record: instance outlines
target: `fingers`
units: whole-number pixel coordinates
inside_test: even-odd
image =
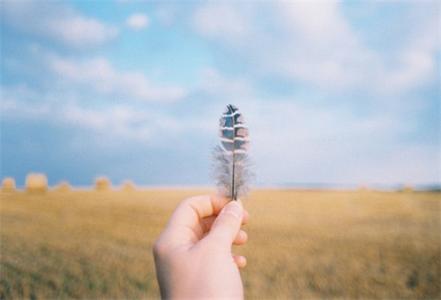
[[[211,228],[217,216],[213,215],[214,216],[209,216],[202,219],[200,221],[203,232],[204,233],[208,232]],[[242,225],[246,225],[248,223],[249,219],[249,213],[245,210],[244,209],[243,214]]]
[[[224,207],[214,222],[208,236],[221,246],[224,246],[230,248],[232,244],[239,232],[242,223],[244,212],[242,205],[237,201],[231,201]]]
[[[234,245],[242,245],[246,243],[248,239],[248,235],[247,234],[244,230],[240,230],[236,236],[233,242]],[[215,217],[206,217],[208,218],[204,218],[202,224],[203,222],[204,233],[208,233],[215,219]]]
[[[234,255],[233,258],[234,261],[238,267],[239,268],[244,268],[246,266],[247,262],[246,258],[243,256],[238,255]]]
[[[214,216],[211,216],[201,219],[200,223],[202,228],[203,232],[206,233],[211,229],[212,225],[214,222],[217,216],[213,215]]]
[[[246,225],[249,221],[249,214],[247,210],[244,210],[243,212],[243,216],[242,225]]]
[[[209,216],[216,215],[223,208],[228,201],[228,199],[221,197],[217,196],[213,196],[203,195],[189,198],[181,202],[173,214],[170,220],[169,225],[174,226],[185,226],[192,227],[199,224],[199,220]]]
[[[222,240],[225,241],[225,245],[233,243],[240,245],[246,242],[246,238],[242,235],[236,239],[241,224],[247,224],[249,217],[248,212],[244,211],[240,201],[231,201],[227,198],[216,195],[209,196],[205,195],[188,198],[180,203],[170,218],[168,225],[163,235],[171,244],[178,245],[185,245],[190,246],[203,238],[206,233],[217,223],[221,225],[216,231],[216,235],[219,235]],[[238,227],[236,226],[236,222],[229,221],[234,213],[235,209],[221,216],[221,211],[230,203],[236,203],[231,205],[236,206],[236,209],[239,214],[237,220],[239,220]],[[227,229],[220,230],[226,226]]]
[[[234,245],[242,245],[246,243],[248,239],[248,236],[246,232],[242,230],[240,230],[236,236],[233,242]]]

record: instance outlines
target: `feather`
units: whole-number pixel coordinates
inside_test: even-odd
[[[220,143],[214,148],[214,169],[217,186],[222,194],[227,197],[236,200],[245,195],[248,191],[248,182],[251,176],[249,158],[248,159],[249,137],[248,128],[245,126],[243,116],[236,107],[230,104],[222,115],[219,122]]]

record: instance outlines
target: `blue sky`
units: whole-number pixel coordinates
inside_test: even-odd
[[[107,175],[115,184],[129,178],[142,185],[211,185],[211,152],[217,141],[218,118],[226,104],[232,103],[240,108],[250,127],[252,159],[256,173],[255,184],[263,186],[318,183],[341,185],[383,185],[440,183],[440,19],[441,7],[438,1],[350,2],[315,2],[141,1],[102,1],[1,1],[1,177],[13,176],[21,186],[28,171],[47,173],[51,185],[65,179],[75,185],[90,185],[96,176]]]

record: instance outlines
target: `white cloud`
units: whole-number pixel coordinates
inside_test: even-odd
[[[193,24],[197,31],[206,36],[212,38],[219,38],[231,41],[239,42],[241,38],[250,32],[244,10],[240,11],[236,10],[236,5],[232,5],[227,3],[208,3],[197,8],[193,17]]]
[[[158,129],[151,115],[143,111],[136,110],[128,106],[111,106],[101,110],[89,109],[71,103],[65,106],[60,107],[59,116],[59,122],[67,124],[79,128],[83,128],[87,130],[92,130],[102,135],[108,135],[132,139],[145,142],[150,140],[154,131]]]
[[[436,30],[438,24],[437,20],[430,19],[420,26],[420,31],[410,35],[411,39],[408,45],[399,52],[393,66],[388,68],[385,62],[382,64],[380,71],[382,75],[376,78],[376,84],[381,91],[391,92],[401,90],[408,90],[417,87],[423,83],[432,82],[439,76],[436,72],[439,72],[437,58],[437,52],[441,49],[440,44],[439,34]]]
[[[127,26],[135,30],[140,30],[145,28],[149,25],[150,21],[147,15],[139,13],[135,13],[137,14],[133,14],[127,18],[126,22]]]
[[[0,112],[3,120],[19,120],[45,122],[52,123],[58,126],[68,126],[78,129],[82,129],[101,136],[108,136],[110,141],[116,137],[132,140],[143,143],[151,143],[161,142],[158,137],[158,133],[163,136],[182,130],[180,124],[173,118],[158,111],[151,111],[134,107],[126,104],[114,105],[109,105],[104,108],[87,108],[70,99],[65,99],[61,103],[56,95],[42,93],[38,93],[29,90],[25,91],[22,87],[3,88],[3,91]],[[35,102],[35,97],[39,98],[39,102]],[[28,100],[29,95],[33,101]]]
[[[50,39],[56,42],[72,48],[81,49],[97,46],[102,44],[116,37],[119,31],[113,26],[108,25],[93,18],[84,16],[73,9],[58,2],[24,1],[6,1],[2,3],[2,17],[4,17],[6,24],[24,33]]]
[[[353,89],[360,89],[370,93],[389,94],[400,94],[428,83],[436,77],[436,52],[439,46],[437,31],[437,16],[431,15],[417,26],[412,34],[406,32],[402,34],[412,35],[407,44],[400,45],[398,49],[387,51],[380,51],[368,46],[361,35],[361,31],[356,31],[342,11],[342,3],[337,1],[278,1],[270,3],[262,3],[254,5],[238,5],[226,2],[205,4],[197,8],[193,16],[194,27],[200,34],[226,46],[251,66],[253,74],[264,76],[276,76],[302,84],[308,84],[329,91],[345,91]]]
[[[25,102],[17,101],[16,99],[6,95],[2,94],[0,108],[0,114],[2,117],[2,119],[10,119],[19,120],[23,119],[30,120],[41,120],[41,118],[47,118],[51,110],[49,105],[45,103],[37,105],[29,105]]]
[[[114,38],[117,34],[116,28],[108,26],[94,19],[76,15],[65,19],[58,19],[48,20],[44,27],[51,28],[45,32],[49,35],[48,36],[61,41],[68,45],[78,48],[81,48],[91,46],[96,46]]]
[[[113,95],[124,98],[132,98],[147,101],[169,102],[181,99],[187,94],[183,88],[175,86],[154,84],[142,73],[138,72],[123,72],[116,70],[105,58],[97,58],[81,61],[73,60],[57,57],[52,57],[49,63],[52,71],[56,73],[59,77],[67,82],[67,85],[76,84],[90,88],[104,95]]]
[[[323,2],[297,2],[276,2],[272,4],[266,3],[260,6],[234,5],[230,3],[214,4],[207,4],[196,9],[193,18],[196,30],[203,35],[224,43],[237,51],[261,73],[281,76],[298,81],[313,83],[326,88],[345,87],[357,78],[348,72],[348,68],[358,64],[369,55],[359,44],[355,36],[339,12],[338,3],[333,1]],[[258,19],[263,12],[272,17],[266,20]],[[262,25],[265,21],[269,23],[271,30]],[[226,22],[224,15],[228,15],[232,22]]]
[[[281,30],[286,41],[280,56],[264,57],[265,70],[275,73],[280,72],[280,75],[284,75],[295,80],[309,82],[328,89],[338,89],[345,88],[355,83],[360,78],[354,70],[359,65],[372,60],[372,54],[363,47],[352,30],[339,11],[339,3],[335,1],[321,2],[279,2],[275,7],[274,13],[280,17]],[[277,44],[266,44],[275,47],[281,47],[283,42],[277,40]]]
[[[279,99],[269,103],[264,101],[253,102],[245,101],[237,103],[243,112],[250,129],[251,145],[251,154],[256,167],[257,183],[267,185],[285,183],[320,183],[349,184],[392,184],[403,183],[416,184],[441,181],[439,170],[435,165],[440,163],[441,158],[436,146],[409,142],[401,143],[397,137],[413,131],[412,124],[406,124],[388,114],[359,117],[343,110],[314,107],[294,101]]]
[[[254,94],[254,89],[251,82],[244,78],[229,78],[223,75],[217,70],[213,68],[207,68],[203,69],[200,75],[202,79],[199,86],[199,89],[204,92],[212,95],[231,98],[242,97],[249,97]]]

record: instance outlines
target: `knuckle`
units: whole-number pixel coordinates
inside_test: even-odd
[[[240,223],[242,219],[242,217],[239,212],[233,211],[225,211],[222,217],[224,222],[229,224],[231,225],[235,225],[236,223]]]
[[[232,217],[236,220],[242,220],[243,216],[243,210],[240,206],[240,205],[235,202],[232,202],[229,204],[223,209],[222,214],[223,215],[226,217]]]
[[[153,245],[153,252],[154,256],[159,257],[161,257],[165,255],[167,251],[167,247],[163,241],[162,242],[161,238],[160,238],[156,240]]]

